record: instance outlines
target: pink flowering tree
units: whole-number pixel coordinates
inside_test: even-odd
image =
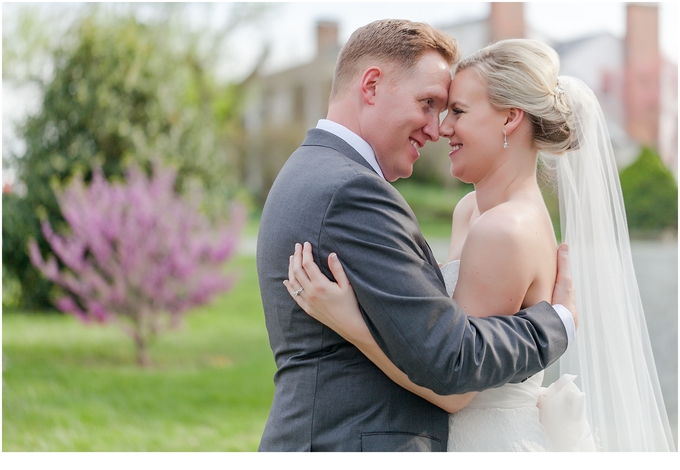
[[[66,234],[56,234],[46,220],[42,224],[42,232],[60,263],[52,256],[44,260],[34,239],[29,244],[30,260],[49,280],[62,287],[66,295],[57,301],[57,308],[88,324],[116,321],[135,341],[139,365],[150,366],[147,347],[152,338],[168,327],[178,327],[184,314],[192,308],[209,302],[215,294],[226,291],[232,286],[233,277],[226,273],[224,264],[235,252],[245,218],[244,210],[239,206],[232,207],[229,224],[216,225],[198,210],[199,197],[184,199],[174,191],[175,172],[156,165],[150,179],[135,165],[128,170],[125,184],[108,183],[100,169],[95,171],[89,188],[84,185],[82,177],[76,177],[57,197],[64,218],[70,229]]]

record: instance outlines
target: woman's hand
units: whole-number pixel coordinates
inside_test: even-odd
[[[576,305],[576,298],[571,275],[570,266],[568,245],[563,243],[559,246],[557,256],[557,273],[552,300],[552,305],[560,304],[569,310],[573,317],[576,328],[578,328],[578,317]]]
[[[330,281],[320,270],[314,261],[310,242],[305,242],[303,247],[296,243],[294,255],[290,257],[288,274],[290,278],[283,282],[289,293],[300,307],[307,313],[314,318],[335,331],[349,341],[354,343],[365,339],[370,333],[362,317],[356,297],[349,281],[336,254],[332,252],[328,258],[328,265],[330,270],[337,282]]]
[[[305,242],[304,247],[296,243],[294,255],[290,257],[289,268],[289,279],[283,282],[289,293],[301,308],[311,316],[330,328],[354,345],[386,374],[393,381],[404,388],[420,396],[450,413],[457,412],[468,404],[476,393],[472,392],[462,395],[439,396],[430,390],[417,385],[410,381],[406,374],[395,366],[379,347],[365,324],[354,292],[337,256],[333,253],[329,254],[328,265],[338,283],[331,282],[320,270],[313,259],[311,243]]]

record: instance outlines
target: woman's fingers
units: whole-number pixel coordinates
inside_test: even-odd
[[[296,282],[297,283],[294,272],[293,267],[293,256],[292,254],[289,258],[288,275],[288,280],[292,282]]]
[[[578,317],[576,305],[576,298],[571,275],[569,256],[569,250],[567,245],[563,243],[558,247],[557,266],[557,274],[553,293],[552,304],[561,304],[569,310],[573,317],[576,327],[578,327]]]
[[[284,280],[283,282],[288,292],[296,303],[298,304],[298,306],[313,316],[313,312],[303,298],[302,295],[295,295],[295,293],[300,288],[293,288],[289,280]]]
[[[300,248],[299,244],[296,244],[295,249],[295,254],[289,257],[288,276],[288,280],[283,282],[291,296],[298,300],[299,295],[302,291],[300,290],[302,286],[300,280],[300,276],[296,275],[295,271],[296,259],[296,255],[299,259],[300,256]],[[300,264],[298,259],[297,264]],[[294,294],[297,292],[297,295]]]
[[[290,283],[290,287],[295,291],[300,287],[300,283],[295,274],[294,269],[294,255],[289,256],[288,277],[288,282]]]
[[[302,251],[302,266],[310,281],[320,286],[323,286],[324,282],[329,282],[327,277],[323,274],[318,266],[315,262],[313,256],[311,243],[305,241]]]
[[[327,296],[339,288],[342,289],[350,285],[343,268],[336,256],[329,257],[329,266],[338,283],[332,282],[321,270],[314,260],[312,246],[309,242],[305,242],[304,245],[296,244],[294,254],[290,257],[288,273],[288,283],[284,282],[289,292],[295,299],[298,305],[302,306],[301,299],[303,295],[309,299],[313,299],[319,296]]]
[[[289,279],[295,282],[304,288],[310,283],[309,278],[305,270],[302,265],[303,261],[302,247],[303,246],[296,242],[294,253],[292,259],[292,273],[293,277],[290,277],[291,275],[289,271]]]
[[[328,258],[328,262],[329,268],[339,286],[343,288],[350,285],[350,283],[347,277],[340,261],[335,253],[331,253]]]

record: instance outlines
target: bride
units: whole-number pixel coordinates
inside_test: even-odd
[[[505,316],[544,300],[550,301],[556,272],[554,231],[537,182],[537,162],[554,171],[559,193],[562,237],[568,246],[580,320],[576,341],[560,360],[561,378],[547,388],[542,387],[543,372],[524,381],[477,393],[442,397],[411,382],[381,351],[365,324],[354,294],[337,257],[332,254],[327,262],[338,284],[329,281],[314,263],[310,245],[297,246],[289,268],[288,291],[305,311],[353,343],[395,382],[450,412],[448,451],[662,451],[675,450],[659,386],[631,260],[630,247],[618,176],[606,126],[597,100],[587,86],[575,78],[558,77],[559,59],[554,50],[535,40],[505,40],[483,49],[459,63],[449,91],[448,111],[440,127],[440,134],[449,139],[452,176],[474,185],[476,190],[463,198],[454,211],[450,246],[446,263],[442,268],[448,291],[471,317],[490,312]]]

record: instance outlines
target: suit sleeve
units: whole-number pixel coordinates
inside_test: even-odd
[[[508,382],[518,382],[546,368],[567,349],[567,337],[564,325],[550,305],[544,302],[512,316],[477,318],[468,318],[455,301],[448,297],[440,273],[424,240],[412,211],[392,186],[367,174],[339,186],[332,199],[325,216],[316,260],[330,278],[325,260],[331,251],[337,253],[353,286],[369,329],[384,352],[415,383],[444,395],[476,391],[499,386]]]

